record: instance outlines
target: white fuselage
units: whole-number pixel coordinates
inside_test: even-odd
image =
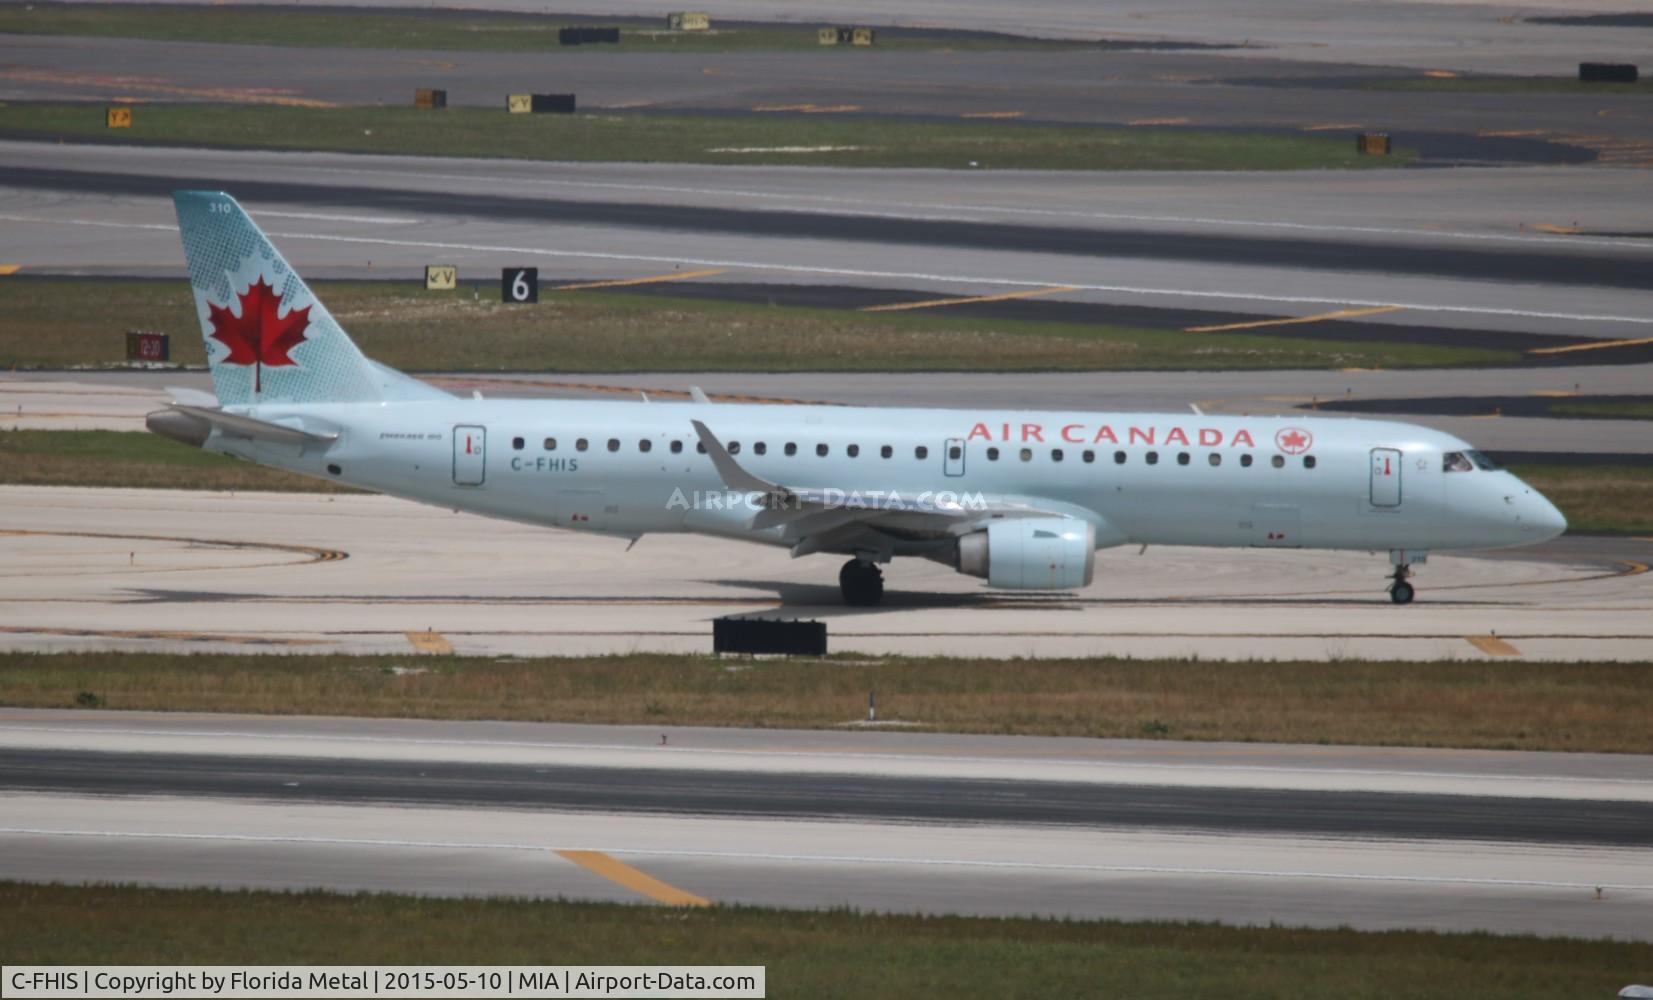
[[[1450,435],[1403,423],[1315,417],[1238,417],[1169,413],[1028,412],[664,402],[461,399],[386,403],[271,405],[242,410],[263,420],[339,436],[326,448],[256,442],[214,432],[206,448],[414,500],[542,525],[631,537],[656,532],[692,532],[793,545],[783,526],[752,527],[754,506],[729,493],[689,423],[698,418],[759,478],[797,488],[1023,498],[1094,524],[1097,548],[1127,543],[1387,550],[1479,549],[1534,543],[1557,535],[1566,524],[1552,504],[1508,472],[1476,468],[1448,472],[1442,457],[1471,447]],[[890,555],[935,553],[934,533],[902,531],[896,523]]]

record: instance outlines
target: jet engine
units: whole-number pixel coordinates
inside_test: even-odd
[[[959,537],[956,570],[965,574],[984,578],[994,588],[1043,590],[1083,588],[1092,582],[1095,562],[1095,528],[1089,522],[1070,517],[1029,517],[993,521],[985,529]]]

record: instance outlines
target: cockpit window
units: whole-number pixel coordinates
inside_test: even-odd
[[[1473,450],[1466,453],[1476,467],[1484,471],[1497,471],[1501,469],[1500,465],[1478,450]]]
[[[1443,455],[1443,472],[1448,473],[1473,471],[1474,465],[1471,460],[1464,452],[1450,452]]]

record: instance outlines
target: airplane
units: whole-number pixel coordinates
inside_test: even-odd
[[[714,403],[697,390],[689,402],[461,398],[366,358],[235,199],[223,192],[179,191],[173,196],[215,393],[175,389],[171,405],[147,416],[148,430],[191,446],[384,494],[494,517],[633,540],[650,533],[685,532],[785,547],[796,557],[821,553],[847,557],[838,578],[846,605],[877,606],[884,594],[882,567],[897,557],[923,557],[1007,590],[1074,591],[1093,584],[1096,550],[1129,544],[1388,551],[1390,600],[1402,606],[1413,600],[1412,568],[1433,553],[1530,545],[1562,534],[1567,520],[1546,498],[1458,437],[1406,423],[1354,419],[1093,411],[1056,412]]]

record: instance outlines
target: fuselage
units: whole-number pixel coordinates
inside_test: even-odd
[[[854,493],[1015,497],[1093,524],[1097,548],[1127,543],[1386,550],[1460,550],[1531,544],[1558,535],[1566,521],[1544,497],[1452,436],[1406,423],[1318,417],[1241,417],[1167,413],[1029,412],[663,402],[457,399],[446,401],[261,406],[245,411],[260,419],[339,435],[324,451],[213,434],[207,448],[409,499],[530,523],[630,537],[659,532],[694,532],[791,545],[783,527],[753,527],[753,499],[730,492],[697,439],[690,420],[703,421],[749,472],[773,483]],[[934,554],[936,537],[896,530],[893,554]]]

